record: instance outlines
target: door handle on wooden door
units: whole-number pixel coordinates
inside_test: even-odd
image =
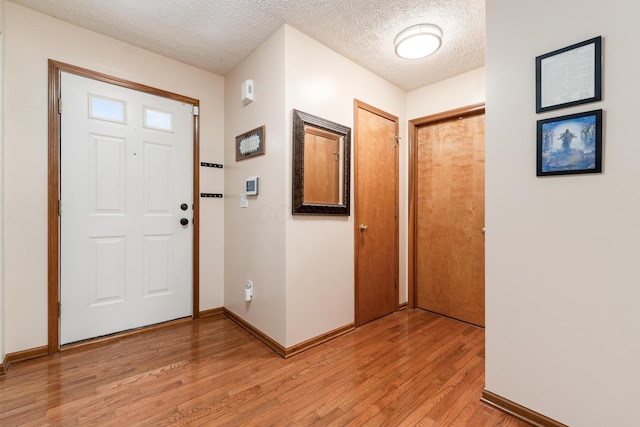
[[[363,232],[368,230],[368,226],[364,224],[361,224],[359,227],[360,231]]]

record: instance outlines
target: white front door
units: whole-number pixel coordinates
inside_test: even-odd
[[[176,101],[63,72],[61,78],[61,132],[60,299],[61,304],[60,343],[65,344],[192,315],[193,167],[193,106]]]

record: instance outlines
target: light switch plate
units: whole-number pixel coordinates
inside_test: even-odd
[[[240,207],[243,208],[248,208],[248,202],[247,195],[244,193],[242,193],[240,197]]]

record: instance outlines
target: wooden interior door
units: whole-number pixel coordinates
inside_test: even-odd
[[[415,258],[416,301],[418,307],[484,327],[484,178],[485,152],[484,107],[462,117],[458,113],[448,118],[436,117],[436,121],[417,126],[416,150],[417,160],[415,190],[415,235],[414,242]]]
[[[398,292],[397,281],[399,264],[398,257],[398,155],[397,150],[398,118],[356,100],[355,110],[355,249],[356,291],[355,295],[356,311],[356,324],[360,325],[395,311],[398,307]]]

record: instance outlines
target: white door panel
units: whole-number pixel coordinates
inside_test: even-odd
[[[192,315],[192,241],[193,123],[192,106],[178,102],[63,72],[61,80],[62,103],[61,124],[61,191],[62,213],[60,219],[61,345],[73,342]],[[190,221],[185,227],[179,223],[182,217]],[[179,209],[182,203],[189,205],[186,211]]]

